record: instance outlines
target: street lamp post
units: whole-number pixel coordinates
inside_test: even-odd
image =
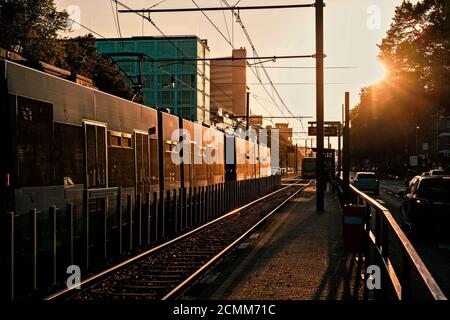
[[[416,125],[416,153],[417,167],[419,167],[419,144],[418,139],[420,126],[418,125]]]

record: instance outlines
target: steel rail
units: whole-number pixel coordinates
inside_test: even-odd
[[[180,292],[186,288],[202,274],[210,268],[217,262],[222,258],[232,249],[239,243],[246,238],[257,228],[274,214],[282,207],[300,192],[310,185],[312,181],[311,181],[306,185],[301,185],[300,189],[296,191],[269,213],[260,220],[243,234],[210,260],[190,276],[175,288],[163,297],[162,300],[167,300],[171,298],[176,297]]]
[[[109,275],[110,274],[123,268],[138,260],[155,253],[173,244],[191,236],[218,222],[237,214],[246,209],[264,200],[289,188],[289,186],[286,186],[253,201],[245,205],[235,209],[226,214],[200,226],[186,233],[139,254],[92,276],[80,282],[79,287],[81,288],[84,286],[89,285]],[[82,289],[76,289],[76,287],[73,287],[64,289],[44,298],[45,301],[49,301],[68,296],[69,295],[79,293]]]

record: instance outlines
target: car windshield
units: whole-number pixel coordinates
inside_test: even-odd
[[[359,179],[374,179],[376,178],[374,174],[366,173],[362,174],[358,174],[357,177]]]
[[[420,184],[418,189],[417,194],[420,197],[434,201],[450,202],[450,179],[448,178],[440,179],[424,179]]]

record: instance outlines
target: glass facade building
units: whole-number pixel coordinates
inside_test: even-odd
[[[210,61],[191,61],[179,62],[184,58],[197,58],[202,59],[209,58],[209,50],[206,40],[202,40],[195,36],[171,36],[169,37],[137,37],[118,39],[97,39],[96,44],[99,54],[120,54],[124,53],[143,54],[156,61],[144,61],[142,65],[142,73],[144,81],[143,96],[145,105],[156,108],[169,108],[171,113],[191,121],[198,121],[210,125]],[[117,56],[113,58],[131,78],[137,78],[140,73],[140,65],[138,57],[131,57]],[[132,88],[131,80],[126,79]]]

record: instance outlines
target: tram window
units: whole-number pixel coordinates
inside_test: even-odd
[[[55,184],[59,185],[84,184],[84,141],[83,128],[79,126],[64,124],[55,122],[54,127],[55,159]]]
[[[18,97],[17,101],[18,105],[17,123],[18,127],[17,148],[18,182],[20,186],[25,187],[47,186],[54,184],[54,169],[53,164],[55,159],[52,151],[53,133],[53,104],[22,97]]]
[[[159,183],[159,169],[158,162],[159,164],[158,147],[158,139],[152,138],[150,138],[150,151],[151,159],[150,163],[151,169],[150,167],[151,180],[150,184],[153,185],[158,185]]]
[[[122,148],[109,148],[108,152],[109,152],[108,158],[109,166],[109,186],[114,187],[131,187],[135,185],[134,160],[134,153],[132,149]]]
[[[127,148],[132,148],[132,139],[127,137],[122,137],[121,146]]]
[[[118,147],[122,146],[121,145],[121,137],[119,136],[111,135],[110,138],[110,142],[111,146]]]

